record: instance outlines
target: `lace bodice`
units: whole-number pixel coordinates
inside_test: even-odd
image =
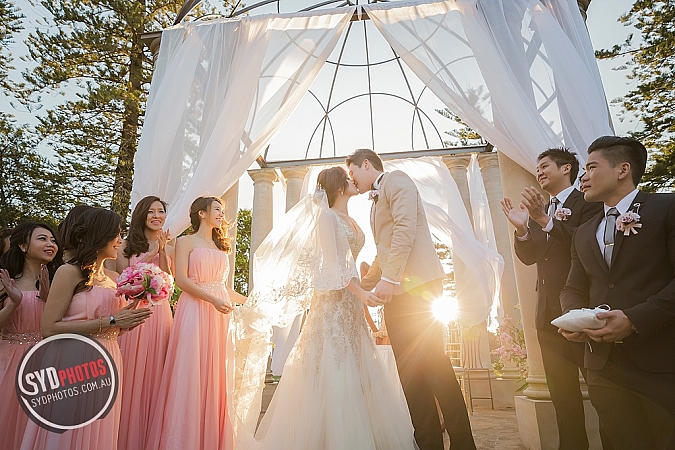
[[[340,222],[347,237],[347,240],[349,244],[353,259],[356,260],[359,254],[365,243],[365,235],[361,229],[356,222],[353,222],[356,229],[356,231],[352,226],[339,216],[338,217]]]

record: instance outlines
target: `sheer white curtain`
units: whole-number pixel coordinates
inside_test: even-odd
[[[474,232],[477,240],[493,251],[497,253],[497,247],[495,234],[489,206],[488,198],[478,160],[478,154],[473,153],[471,158],[467,173],[470,201],[472,213]],[[490,322],[493,326],[500,320],[503,315],[503,311],[500,300],[500,290],[494,292],[495,297],[490,312]]]
[[[401,170],[410,175],[419,190],[428,218],[429,226],[435,240],[448,246],[452,251],[459,308],[459,318],[462,326],[471,327],[487,320],[489,324],[494,324],[499,310],[499,294],[501,278],[503,271],[503,258],[497,253],[496,248],[490,248],[486,242],[482,242],[475,234],[467,211],[458,188],[449,170],[440,157],[423,157],[395,160],[387,160],[383,162],[385,171]],[[370,227],[370,212],[371,204],[366,195],[358,195],[349,201],[349,213],[366,233],[366,243],[356,262],[364,261],[371,263],[374,258],[376,251]],[[316,166],[310,168],[305,177],[303,188],[303,195],[314,192],[318,173],[328,166]],[[486,218],[490,218],[488,210]],[[492,242],[495,242],[493,233]]]
[[[449,170],[440,157],[422,157],[401,160],[385,161],[385,171],[401,170],[410,175],[417,187],[424,204],[430,229],[435,240],[446,245],[452,250],[453,266],[455,273],[456,292],[459,308],[459,319],[461,327],[471,327],[487,320],[489,325],[493,325],[497,317],[490,314],[498,309],[500,283],[503,270],[503,259],[496,250],[490,249],[476,238],[459,190]]]
[[[433,2],[381,3],[367,5],[363,7],[385,38],[413,71],[445,104],[469,125],[521,166],[534,173],[536,156],[548,147],[564,145],[572,147],[584,161],[587,147],[597,136],[612,134],[604,92],[593,56],[593,51],[575,1],[563,0],[541,2],[537,0],[446,0]]]
[[[184,24],[164,31],[155,73],[152,83],[145,123],[136,158],[132,204],[147,195],[157,195],[170,204],[166,225],[176,234],[187,228],[189,205],[196,197],[206,194],[220,196],[234,184],[266,146],[273,135],[290,115],[308,89],[334,47],[353,13],[354,8],[341,8],[337,10],[289,15],[270,15]]]

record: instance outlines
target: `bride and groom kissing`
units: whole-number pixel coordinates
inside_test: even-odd
[[[295,228],[279,234],[281,240],[256,254],[256,260],[270,258],[288,262],[288,234],[315,234],[298,245],[302,248],[294,262],[296,272],[312,273],[301,279],[311,280],[312,295],[308,305],[309,311],[301,333],[287,360],[283,376],[255,436],[263,448],[314,449],[444,449],[439,408],[453,449],[475,449],[466,407],[450,361],[444,354],[442,324],[433,319],[431,302],[442,295],[444,272],[434,247],[421,198],[412,179],[402,171],[385,172],[380,157],[370,149],[359,149],[345,159],[349,174],[341,167],[326,169],[319,174],[317,192],[304,199],[293,209]],[[352,196],[369,192],[372,202],[370,220],[377,251],[376,260],[359,284],[354,262],[366,239],[363,232],[348,214],[347,203]],[[384,315],[400,381],[397,387],[378,356],[363,311],[363,305],[373,306],[384,305]],[[316,258],[307,258],[308,248],[322,263],[306,271]],[[405,404],[398,394],[403,389]],[[275,246],[284,249],[275,254]]]

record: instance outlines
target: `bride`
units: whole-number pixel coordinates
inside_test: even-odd
[[[275,228],[256,253],[253,267],[255,288],[244,307],[268,319],[266,323],[283,326],[308,308],[309,312],[299,337],[286,362],[281,379],[267,411],[255,434],[256,447],[271,449],[342,450],[346,449],[377,450],[416,449],[412,426],[400,385],[395,383],[380,359],[366,321],[363,306],[379,304],[379,299],[359,286],[354,260],[365,243],[364,233],[347,213],[347,201],[358,192],[342,167],[333,167],[322,171],[318,177],[318,191],[304,199],[286,215],[284,225]]]

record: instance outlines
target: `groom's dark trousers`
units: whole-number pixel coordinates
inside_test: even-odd
[[[434,280],[402,294],[393,296],[392,301],[384,306],[385,321],[398,369],[399,375],[415,431],[415,438],[420,450],[444,450],[441,426],[435,403],[436,398],[442,411],[452,450],[471,450],[475,449],[465,403],[450,360],[444,353],[443,342],[443,325],[434,319],[431,306],[433,300],[442,296],[443,288],[441,280]]]

